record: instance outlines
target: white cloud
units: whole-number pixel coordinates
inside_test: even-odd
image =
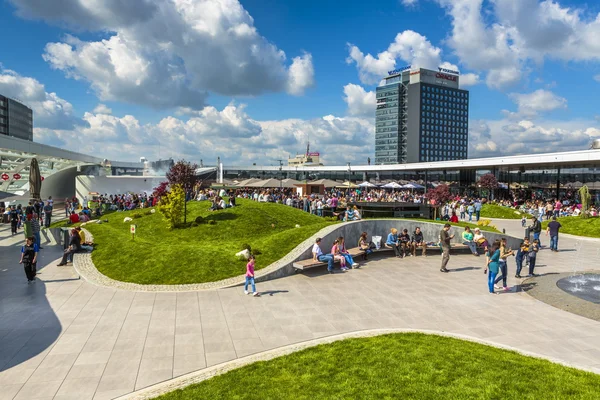
[[[489,87],[499,89],[517,84],[528,72],[532,63],[541,64],[546,59],[566,61],[600,61],[600,43],[594,39],[600,35],[600,13],[591,19],[583,9],[572,7],[564,7],[552,0],[497,0],[487,3],[482,0],[436,0],[445,8],[452,19],[452,31],[447,43],[452,47],[462,63],[471,69],[487,73],[486,82]]]
[[[401,0],[401,2],[404,6],[409,7],[413,7],[417,5],[418,4],[418,0]]]
[[[348,114],[354,116],[364,116],[373,118],[375,115],[375,108],[376,100],[374,91],[366,91],[362,86],[354,84],[347,84],[344,88],[344,93],[345,95],[344,100],[348,106]]]
[[[112,109],[108,107],[104,104],[99,104],[94,108],[93,112],[97,114],[112,114]]]
[[[539,89],[531,93],[520,94],[518,93],[512,93],[508,96],[514,101],[518,108],[516,114],[505,110],[502,111],[511,118],[534,118],[540,113],[548,112],[554,110],[567,108],[567,100],[564,98],[557,95],[550,91]]]
[[[395,60],[400,60],[415,67],[432,68],[437,68],[440,64],[440,59],[441,49],[432,45],[427,38],[411,30],[407,30],[397,34],[393,43],[389,45],[388,49],[380,53],[375,57],[370,54],[365,55],[357,46],[348,43],[349,51],[349,56],[346,60],[348,64],[356,63],[361,82],[368,84],[373,84],[379,82],[382,77],[386,76],[388,71],[405,65],[397,65]]]
[[[594,77],[592,78],[598,82],[600,82],[600,74],[598,74],[594,76]]]
[[[480,77],[478,74],[472,73],[467,73],[460,76],[459,80],[461,88],[463,87],[472,86],[476,85],[480,83]]]
[[[48,43],[43,57],[53,68],[63,71],[67,76],[89,82],[101,100],[114,100],[158,107],[187,107],[201,110],[209,92],[230,96],[258,95],[267,92],[286,92],[298,96],[314,84],[314,71],[311,54],[305,53],[288,62],[285,53],[259,34],[250,15],[237,0],[174,0],[166,2],[153,2],[141,0],[119,1],[59,0],[61,4],[51,6],[40,0],[24,0],[13,2],[21,15],[75,25],[85,29],[109,31],[107,39],[96,41],[83,41],[71,36],[58,43]]]
[[[58,129],[70,129],[76,124],[81,122],[73,115],[73,106],[67,101],[61,98],[54,93],[50,93],[45,90],[45,86],[35,79],[30,77],[24,77],[11,70],[2,69],[0,65],[0,93],[6,96],[21,101],[33,110],[34,120],[34,125],[40,127]]]
[[[508,155],[546,153],[560,151],[571,151],[587,149],[594,138],[600,137],[600,129],[594,127],[596,121],[546,121],[538,123],[525,119],[515,122],[508,119],[489,121],[476,120],[470,122],[469,143],[469,158],[475,158]]]

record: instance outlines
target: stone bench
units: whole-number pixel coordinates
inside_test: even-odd
[[[315,261],[311,258],[309,259],[295,261],[292,265],[294,269],[295,267],[296,272],[304,271],[304,270],[316,267],[326,266],[328,264],[325,262]],[[352,248],[347,250],[349,254],[353,257],[363,256],[366,252],[357,247],[358,248]],[[462,250],[469,250],[469,246],[464,244],[451,243],[451,249]],[[385,252],[392,252],[394,248],[384,246],[379,249],[372,249],[374,254]],[[427,251],[442,250],[438,243],[433,245],[427,245]],[[339,260],[334,260],[335,263],[339,263]]]

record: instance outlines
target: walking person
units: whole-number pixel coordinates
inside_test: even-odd
[[[479,221],[480,219],[480,215],[482,207],[482,204],[480,199],[477,199],[474,206],[475,208],[476,217],[476,221]]]
[[[526,277],[532,277],[537,276],[534,274],[534,270],[536,262],[537,254],[539,250],[539,241],[535,239],[529,248],[528,258],[529,260],[529,273]]]
[[[440,232],[440,242],[442,249],[442,262],[440,271],[446,273],[450,271],[446,267],[449,261],[450,257],[450,242],[454,235],[450,235],[449,232],[451,225],[448,223],[446,223],[443,228]]]
[[[43,209],[45,218],[44,225],[47,229],[51,225],[51,221],[53,208],[53,204],[50,197]]]
[[[472,203],[467,207],[467,211],[469,218],[469,222],[472,222],[473,212],[474,214],[475,209]]]
[[[546,230],[546,234],[550,237],[550,251],[559,252],[557,247],[558,243],[559,229],[563,226],[557,220],[557,216],[553,216],[551,221],[548,225]]]
[[[19,216],[16,209],[14,205],[12,205],[9,213],[11,225],[11,231],[12,235],[18,234],[17,233],[19,219]]]
[[[502,274],[495,278],[494,283],[496,286],[502,279],[503,287],[495,286],[496,289],[502,289],[507,292],[509,289],[507,285],[507,279],[508,275],[507,270],[507,261],[508,257],[514,255],[514,251],[506,246],[506,238],[502,238],[500,242],[500,248],[499,269]]]
[[[37,244],[39,249],[43,249],[41,246],[40,225],[38,216],[35,212],[31,220],[31,231],[36,243]]]
[[[496,240],[492,245],[488,252],[488,257],[487,268],[489,269],[488,280],[488,289],[490,294],[499,294],[494,292],[494,282],[498,273],[499,269],[500,249],[500,241]]]
[[[459,207],[460,219],[460,220],[464,221],[466,217],[466,209],[464,203],[461,203]]]
[[[257,291],[256,292],[254,273],[255,275],[254,265],[255,267],[255,257],[252,255],[250,255],[247,265],[247,269],[245,279],[244,293],[247,294],[245,295],[249,294],[248,289],[249,284],[251,284],[252,288],[252,292],[255,297],[259,295]]]
[[[34,242],[34,237],[28,237],[24,246],[22,246],[20,259],[19,263],[24,265],[24,270],[29,284],[35,282],[37,257],[39,250],[38,246]]]
[[[327,268],[329,273],[333,274],[334,259],[332,254],[324,254],[320,248],[321,238],[317,238],[314,245],[312,249],[313,259],[315,261],[323,262],[327,262],[328,266]]]

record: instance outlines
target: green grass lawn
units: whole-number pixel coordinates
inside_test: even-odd
[[[480,214],[482,218],[488,218],[511,219],[521,219],[523,214],[518,210],[508,207],[492,204],[484,204],[482,207],[481,214]],[[530,218],[532,215],[525,213],[526,218]]]
[[[600,376],[509,351],[457,339],[416,333],[385,335],[371,338],[351,339],[315,347],[269,361],[255,363],[159,397],[160,400],[219,399],[454,399],[598,399],[600,395]]]
[[[188,221],[193,221],[198,215],[214,221],[215,225],[203,224],[190,228],[168,230],[163,217],[157,210],[155,214],[143,216],[127,223],[122,222],[124,218],[133,214],[144,214],[145,210],[137,210],[125,212],[117,212],[101,217],[108,219],[109,223],[85,225],[93,235],[96,246],[91,258],[100,272],[116,280],[144,284],[184,284],[216,281],[245,273],[245,262],[237,259],[234,254],[241,250],[243,244],[250,244],[254,253],[259,250],[261,254],[256,255],[256,269],[263,268],[282,257],[303,241],[324,227],[334,223],[290,207],[271,203],[259,203],[237,198],[238,207],[214,212],[208,211],[211,202],[188,202]],[[137,232],[134,242],[131,238],[130,223],[137,224]],[[294,228],[297,223],[301,228]]]
[[[563,233],[596,238],[600,238],[600,217],[591,217],[587,219],[583,219],[579,217],[561,217],[556,220],[561,223],[562,226],[558,233]],[[543,221],[542,225],[544,232],[550,221]]]

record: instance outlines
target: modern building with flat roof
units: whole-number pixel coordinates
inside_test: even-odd
[[[15,137],[26,140],[33,141],[33,113],[32,109],[18,101],[4,96],[0,94],[0,134]]]
[[[466,159],[468,155],[468,124],[469,92],[459,88],[459,73],[441,68],[437,71],[420,68],[415,70],[408,67],[402,70],[389,71],[389,76],[376,88],[375,164],[399,164],[419,162]]]

